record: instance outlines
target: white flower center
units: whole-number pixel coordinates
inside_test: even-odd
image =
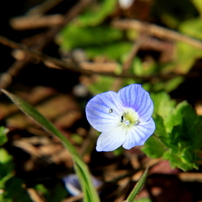
[[[134,126],[139,124],[139,116],[135,110],[131,108],[124,108],[124,112],[122,116],[121,117],[120,122],[121,122],[123,126],[130,127]]]

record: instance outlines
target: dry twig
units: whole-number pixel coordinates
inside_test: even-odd
[[[80,66],[78,66],[70,60],[66,60],[65,62],[56,58],[51,57],[39,51],[31,49],[27,47],[22,44],[14,42],[2,36],[0,36],[0,43],[1,43],[12,48],[17,49],[23,50],[25,52],[32,58],[32,57],[44,62],[46,62],[48,61],[60,68],[69,70],[85,74],[89,75],[91,74],[95,74],[109,76],[113,77],[130,78],[137,78],[147,80],[149,80],[154,76],[150,77],[138,76],[126,74],[121,74],[119,75],[112,72],[94,71],[88,69],[92,69],[93,64],[91,63],[89,63],[89,67],[86,66],[88,66],[87,62],[84,62],[82,68],[82,63],[79,63]],[[3,88],[1,82],[0,84],[0,88]],[[96,66],[99,65],[95,63],[94,65]],[[19,62],[23,62],[24,60],[23,61],[19,61]],[[107,62],[106,65],[108,65]]]
[[[9,23],[10,23],[11,27],[16,30],[25,30],[41,28],[50,27],[58,25],[64,20],[64,16],[60,14],[56,14],[54,15],[50,15],[42,16],[38,15],[22,17],[16,17],[11,19]]]
[[[121,29],[134,29],[140,32],[145,33],[148,35],[156,36],[157,37],[171,40],[180,41],[188,44],[192,46],[197,48],[202,49],[202,42],[199,40],[192,38],[188,36],[175,31],[164,28],[156,25],[143,22],[136,20],[116,20],[118,21],[113,21],[112,24],[114,26]]]
[[[47,200],[43,197],[38,194],[40,193],[36,193],[38,192],[32,188],[27,188],[27,191],[29,195],[33,202],[47,202]]]

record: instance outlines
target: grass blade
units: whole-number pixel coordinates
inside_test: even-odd
[[[146,168],[146,169],[141,177],[133,189],[129,195],[126,200],[128,202],[133,202],[134,199],[140,191],[144,184],[145,183],[148,172],[148,168]]]
[[[94,186],[93,185],[90,173],[86,164],[84,163],[74,147],[54,126],[51,122],[50,122],[42,115],[39,112],[26,102],[20,98],[15,95],[12,94],[7,91],[2,89],[1,91],[9,97],[20,110],[30,117],[38,124],[42,127],[48,132],[52,134],[57,136],[61,141],[65,147],[71,154],[72,158],[74,162],[74,167],[82,188],[84,195],[84,201],[87,202],[100,202],[100,200],[96,190]]]

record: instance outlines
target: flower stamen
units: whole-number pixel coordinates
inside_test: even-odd
[[[140,123],[138,114],[133,110],[135,109],[129,108],[125,108],[124,111],[123,115],[121,117],[121,121],[120,119],[121,123],[122,123],[126,126],[129,127],[138,125]]]

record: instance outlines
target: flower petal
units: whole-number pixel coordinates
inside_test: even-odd
[[[97,151],[112,151],[116,149],[122,145],[126,149],[130,149],[135,146],[143,145],[148,138],[152,135],[155,129],[155,125],[153,120],[151,117],[153,110],[153,103],[148,92],[143,89],[140,84],[133,84],[120,90],[118,93],[110,91],[98,95],[91,99],[86,106],[86,116],[90,124],[98,131],[102,132],[97,141],[97,145],[96,147]],[[137,117],[133,117],[133,109]],[[133,126],[133,121],[138,124],[134,125]],[[137,122],[132,119],[136,119],[137,118]]]
[[[81,192],[81,187],[79,183],[78,177],[74,174],[70,174],[70,175],[64,177],[63,180],[65,184],[66,189],[68,190],[71,195],[76,196],[80,194]]]
[[[152,118],[150,118],[149,121],[141,123],[137,126],[135,126],[129,130],[126,137],[126,141],[124,142],[123,147],[126,149],[131,149],[133,147],[143,145],[148,138],[152,135],[155,129],[155,124]]]
[[[96,149],[98,151],[112,151],[116,149],[122,145],[125,141],[126,137],[126,131],[123,127],[119,126],[117,126],[115,127],[109,131],[104,133],[100,133],[102,134],[98,137]]]
[[[132,108],[137,112],[141,119],[141,120],[146,121],[150,118],[153,112],[153,102],[150,97],[149,93],[142,88],[140,84],[132,84],[128,86],[124,88],[123,88],[118,92],[118,96],[121,101],[123,106]]]
[[[97,130],[101,132],[103,132],[109,130],[115,126],[117,124],[118,120],[121,116],[121,115],[123,108],[121,104],[117,98],[117,93],[110,91],[108,92],[97,95],[90,100],[86,106],[86,116],[90,124]]]

